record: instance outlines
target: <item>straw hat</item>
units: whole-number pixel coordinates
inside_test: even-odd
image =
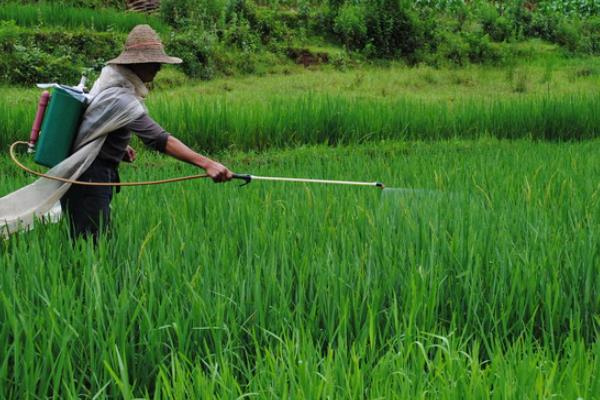
[[[148,25],[136,25],[129,34],[125,44],[125,49],[118,57],[107,62],[107,64],[128,64],[151,63],[174,64],[183,63],[180,58],[168,56],[165,52],[162,42],[156,32]]]

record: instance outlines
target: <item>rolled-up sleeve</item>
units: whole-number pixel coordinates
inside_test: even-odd
[[[169,133],[165,131],[162,127],[146,114],[144,114],[126,126],[128,129],[133,132],[142,140],[144,144],[150,148],[163,153],[165,152],[167,141],[168,141]]]

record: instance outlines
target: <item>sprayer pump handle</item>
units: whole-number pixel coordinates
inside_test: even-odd
[[[234,172],[233,176],[233,180],[234,179],[244,180],[246,182],[239,186],[241,187],[242,186],[248,185],[252,180],[252,176],[248,174],[235,174]]]

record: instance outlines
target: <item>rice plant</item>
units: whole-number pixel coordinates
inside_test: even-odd
[[[250,103],[222,96],[207,98],[196,96],[175,97],[169,93],[153,95],[148,102],[150,113],[163,127],[185,141],[209,151],[231,148],[251,150],[319,143],[338,144],[361,143],[374,140],[391,139],[431,140],[453,138],[475,138],[483,136],[512,139],[529,137],[542,140],[577,140],[597,137],[600,132],[600,95],[564,96],[535,96],[518,99],[465,100],[456,103],[418,100],[407,98],[379,99],[351,98],[332,95],[276,96]],[[0,145],[5,146],[14,141],[27,137],[35,111],[35,103],[29,104],[10,98],[0,100]]]
[[[271,175],[377,180],[406,190],[394,191],[257,182],[242,188],[196,181],[157,188],[130,188],[115,196],[113,230],[95,249],[88,242],[68,243],[65,225],[43,226],[0,243],[0,344],[0,398],[307,398],[450,398],[600,398],[600,349],[597,339],[600,304],[600,225],[598,140],[565,144],[522,140],[506,141],[489,138],[475,141],[381,142],[345,147],[311,147],[262,153],[224,153],[219,157],[235,171]],[[137,163],[120,168],[123,181],[190,174],[190,166],[142,152]],[[1,159],[0,193],[6,193],[31,180]]]

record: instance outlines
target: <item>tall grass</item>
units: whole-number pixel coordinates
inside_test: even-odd
[[[600,106],[600,96],[550,98],[546,97],[531,97],[520,100],[506,100],[447,102],[430,102],[399,98],[391,101],[316,95],[309,95],[296,98],[279,97],[249,104],[224,99],[206,102],[201,98],[179,98],[157,97],[148,102],[151,114],[169,130],[192,142],[212,150],[230,146],[246,149],[259,149],[311,143],[355,143],[384,139],[419,139],[474,138],[485,135],[501,138],[517,138],[530,137],[538,139],[565,140],[596,137],[600,132],[600,115],[596,112]]]
[[[344,148],[309,148],[257,155],[224,155],[221,160],[235,170],[257,174],[380,180],[388,185],[441,191],[439,196],[362,189],[255,182],[246,188],[198,181],[163,187],[128,189],[115,196],[113,237],[102,239],[96,251],[87,242],[71,246],[65,238],[65,226],[46,226],[0,244],[0,361],[0,396],[8,398],[116,398],[391,398],[599,398],[600,348],[597,341],[600,280],[600,229],[598,141],[563,144],[489,140],[424,143],[382,143]],[[120,168],[123,181],[193,172],[191,167],[142,153],[135,165]],[[0,176],[0,194],[31,180],[20,173]],[[14,171],[4,158],[2,170]]]
[[[352,98],[317,94],[293,97],[277,96],[251,103],[220,97],[205,99],[201,97],[175,97],[170,94],[155,94],[148,102],[150,115],[166,129],[188,143],[213,151],[231,147],[245,150],[322,143],[357,143],[385,139],[408,139],[429,140],[453,138],[474,138],[485,136],[514,139],[527,137],[542,140],[577,140],[597,137],[600,132],[600,95],[550,97],[538,96],[520,99],[466,100],[455,102],[435,102],[398,98],[391,100]],[[16,103],[13,99],[2,99],[0,103],[0,144],[5,146],[14,140],[27,137],[35,111],[35,104]]]
[[[34,4],[25,4],[11,1],[0,4],[0,21],[7,21],[14,20],[18,25],[31,27],[38,26],[64,27],[66,29],[90,29],[100,31],[110,31],[129,32],[136,24],[150,24],[155,29],[161,32],[167,32],[167,26],[158,18],[141,13],[131,13],[106,8],[94,9],[66,6],[58,2],[42,2]]]

